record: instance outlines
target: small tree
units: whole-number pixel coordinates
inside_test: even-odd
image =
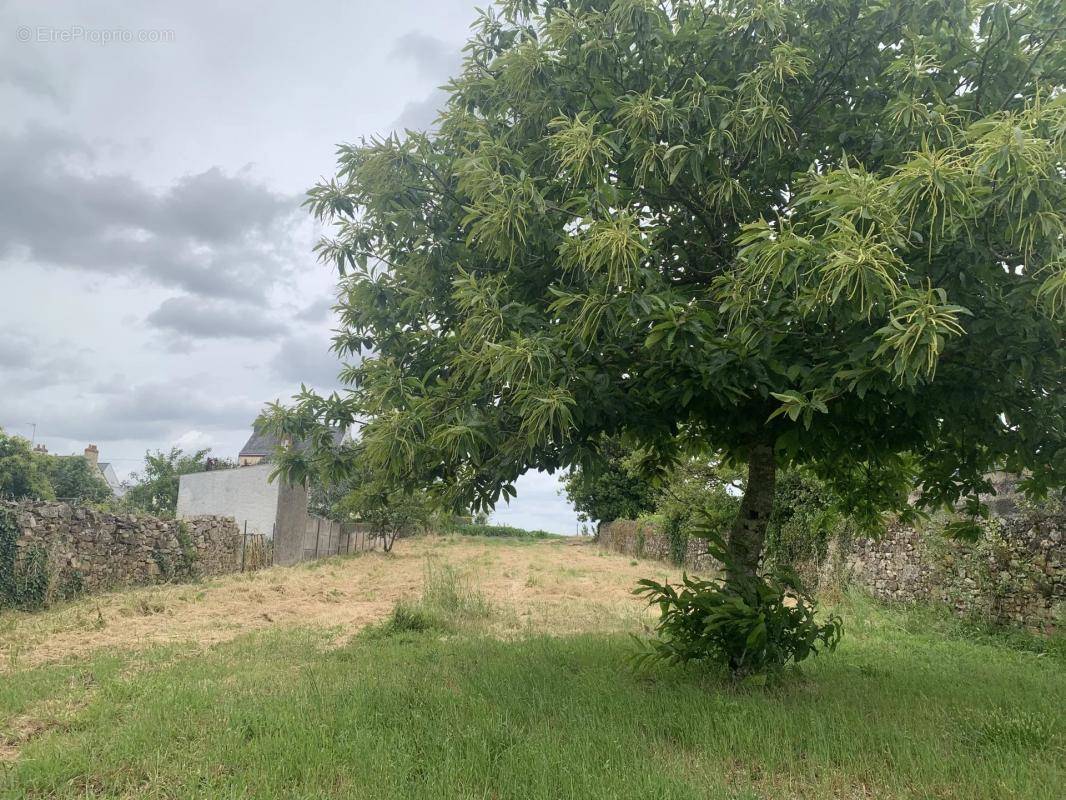
[[[8,436],[0,427],[0,497],[15,499],[29,498],[42,499],[55,499],[55,493],[48,478],[46,465],[41,455],[34,452],[29,441],[19,436]]]
[[[146,452],[144,470],[132,477],[131,484],[124,497],[124,502],[133,509],[160,516],[171,516],[176,513],[180,475],[206,471],[209,449],[203,449],[187,455],[181,448],[172,448],[169,452],[158,451]],[[221,459],[212,459],[211,469],[218,469],[233,464]]]
[[[397,538],[412,535],[424,529],[432,518],[432,505],[424,492],[407,492],[392,489],[379,482],[368,481],[349,492],[334,508],[341,516],[362,521],[370,526],[372,535],[381,541],[384,552],[390,552]]]
[[[65,499],[74,499],[95,502],[104,502],[112,497],[112,491],[97,468],[89,463],[83,456],[44,456],[44,465],[56,496]]]
[[[1026,474],[1025,489],[1035,495],[1066,480],[1066,348],[1062,347],[1066,306],[1066,156],[1066,5],[1045,0],[1006,3],[738,0],[719,3],[641,0],[512,0],[482,14],[436,131],[342,145],[337,176],[310,191],[310,209],[337,229],[317,249],[343,276],[337,351],[363,359],[343,374],[353,389],[325,399],[304,391],[291,411],[275,406],[268,415],[278,426],[307,437],[315,428],[367,419],[362,438],[370,467],[398,488],[433,486],[458,506],[492,507],[524,471],[591,464],[602,436],[622,433],[663,456],[682,440],[747,467],[744,498],[726,541],[738,571],[757,573],[780,465],[810,464],[853,510],[872,518],[885,509],[904,508],[915,484],[922,507],[977,500],[995,466]]]
[[[645,477],[634,467],[632,451],[621,444],[617,439],[605,438],[601,443],[596,459],[574,467],[563,479],[566,495],[583,521],[592,521],[602,524],[618,519],[634,518],[654,508],[655,491]]]

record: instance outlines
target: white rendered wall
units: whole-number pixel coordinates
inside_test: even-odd
[[[243,533],[247,521],[247,532],[272,536],[277,515],[279,482],[270,482],[268,478],[272,468],[272,464],[264,463],[253,466],[188,474],[180,476],[177,516],[183,518],[206,514],[233,517]]]

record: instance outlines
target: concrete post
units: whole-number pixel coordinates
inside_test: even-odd
[[[277,565],[287,566],[295,564],[302,560],[304,535],[309,517],[307,510],[307,490],[302,484],[292,484],[279,477],[279,485],[274,547],[275,561]]]

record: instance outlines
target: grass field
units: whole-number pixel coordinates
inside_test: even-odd
[[[1061,712],[1066,690],[1066,661],[1061,653],[1023,636],[982,635],[934,614],[887,610],[854,596],[839,602],[848,630],[838,652],[812,661],[778,688],[735,687],[722,677],[695,670],[629,671],[630,633],[648,621],[624,591],[636,574],[666,574],[663,566],[598,553],[591,544],[462,539],[399,543],[396,557],[366,556],[262,573],[252,581],[231,578],[197,587],[168,587],[90,599],[35,617],[0,615],[8,661],[0,674],[0,798],[639,798],[1053,798],[1066,782],[1066,733]],[[249,584],[256,594],[294,597],[310,616],[299,626],[271,605],[276,622],[215,631],[205,609]],[[128,619],[168,622],[186,638],[112,641],[92,649],[71,647],[67,655],[40,644],[57,636],[74,643],[73,617],[92,622],[94,602],[106,630]],[[339,605],[382,604],[347,616],[317,616],[296,589],[307,581],[347,593]],[[142,606],[152,596],[160,610],[123,618],[119,609]],[[182,599],[182,592],[203,592],[201,599]]]

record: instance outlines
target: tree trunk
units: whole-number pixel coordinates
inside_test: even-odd
[[[748,462],[748,476],[740,509],[731,529],[727,543],[728,549],[734,561],[734,571],[740,575],[754,576],[757,572],[763,549],[766,529],[773,507],[776,473],[773,445],[761,442],[753,445],[750,451]]]

